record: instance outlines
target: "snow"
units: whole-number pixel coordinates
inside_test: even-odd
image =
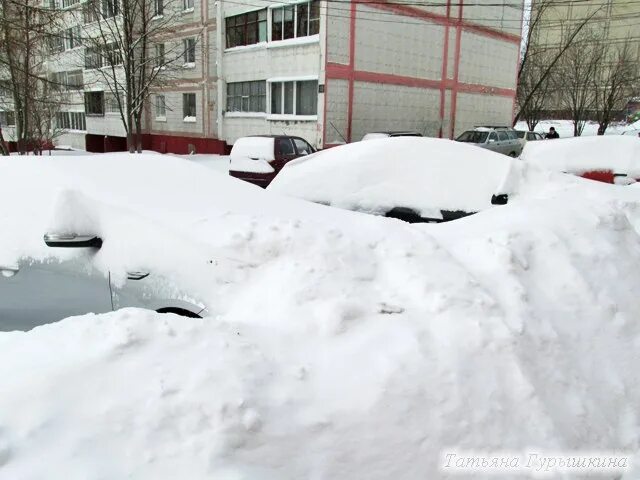
[[[233,162],[234,159],[243,157],[253,159],[259,159],[269,161],[274,160],[274,138],[268,137],[242,137],[236,140],[232,148],[230,156]]]
[[[229,170],[234,171],[258,173],[272,173],[276,170],[269,164],[269,162],[262,159],[256,159],[244,157],[232,157],[230,159]]]
[[[206,479],[382,479],[455,478],[441,468],[446,452],[615,451],[632,456],[640,446],[637,405],[640,401],[638,297],[640,285],[639,191],[581,181],[549,198],[521,200],[447,225],[409,227],[394,221],[385,222],[384,239],[340,227],[325,236],[310,237],[292,226],[273,232],[261,227],[265,219],[236,232],[244,239],[225,238],[238,249],[250,252],[254,262],[243,280],[226,291],[231,296],[217,316],[196,321],[138,310],[72,318],[26,332],[0,333],[0,464],[5,478],[67,478]]]
[[[371,140],[332,148],[288,163],[269,186],[268,190],[312,201],[352,210],[383,214],[395,207],[407,207],[432,218],[440,216],[440,210],[461,210],[472,212],[490,208],[492,196],[499,193],[511,193],[515,185],[502,188],[511,176],[519,175],[518,164],[509,157],[462,143],[447,140],[415,137],[399,137]]]
[[[568,120],[542,120],[535,126],[535,131],[544,134],[548,132],[550,127],[554,127],[560,138],[566,138],[573,137],[574,126],[572,121]],[[636,131],[640,130],[640,120],[634,124],[613,123],[605,130],[605,135],[619,135],[625,132]],[[585,125],[582,136],[596,136],[598,129],[598,123],[589,120]],[[515,128],[518,130],[528,131],[527,123],[523,121],[519,121]]]
[[[192,161],[200,165],[204,166],[222,174],[227,175],[229,170],[230,157],[226,155],[208,154],[203,154],[183,155],[171,154],[174,156]]]
[[[640,140],[634,137],[626,136],[610,136],[576,137],[534,142],[527,142],[520,158],[530,164],[556,171],[561,171],[579,174],[590,171],[611,171],[618,174],[626,174],[633,177],[640,177]]]
[[[97,316],[89,314],[22,332],[0,333],[0,478],[135,479],[245,480],[334,479],[400,480],[458,478],[442,467],[446,452],[614,452],[634,456],[640,449],[639,411],[640,309],[640,188],[607,185],[546,171],[504,158],[516,167],[519,195],[513,202],[446,225],[417,225],[335,209],[277,195],[217,173],[188,160],[158,155],[113,154],[80,158],[0,158],[0,263],[17,255],[51,255],[42,245],[42,231],[48,228],[96,229],[106,241],[92,261],[119,276],[124,265],[144,263],[165,273],[208,304],[212,317],[194,320],[133,309]],[[484,150],[460,144],[454,152],[474,151],[480,168],[491,166]],[[432,152],[452,155],[446,142],[433,144]],[[399,150],[387,162],[405,162]],[[296,168],[312,164],[309,158],[296,161]],[[363,150],[342,160],[357,162]]]
[[[368,133],[363,136],[362,141],[366,141],[376,139],[388,138],[389,136],[388,134],[382,133]]]

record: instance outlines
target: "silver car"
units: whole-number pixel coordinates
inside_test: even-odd
[[[151,309],[161,313],[173,313],[187,317],[197,318],[205,314],[204,306],[195,302],[191,303],[171,294],[170,282],[148,271],[128,271],[125,283],[112,281],[110,273],[104,274],[93,266],[93,258],[103,242],[95,235],[64,234],[45,234],[43,240],[51,249],[74,249],[66,260],[53,257],[47,260],[23,259],[12,265],[0,264],[0,331],[27,330],[43,324],[55,322],[70,316],[92,313],[104,313],[127,307],[137,307]]]
[[[522,150],[522,145],[515,130],[508,127],[477,127],[473,130],[469,130],[462,133],[456,140],[460,142],[471,143],[483,148],[512,157],[518,157]]]

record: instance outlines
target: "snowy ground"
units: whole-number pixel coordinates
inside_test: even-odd
[[[224,155],[208,154],[180,155],[170,154],[178,157],[190,160],[196,163],[207,167],[219,173],[228,174],[229,168],[229,156]]]
[[[568,183],[549,171],[532,176],[545,179],[530,190],[535,193],[465,219],[441,225],[413,225],[294,201],[166,157],[132,159],[117,155],[110,161],[95,161],[96,172],[78,172],[70,161],[59,162],[56,171],[44,162],[19,162],[21,175],[12,175],[0,193],[0,222],[6,226],[18,198],[30,198],[28,226],[46,221],[55,226],[81,224],[89,219],[107,236],[99,261],[121,259],[123,267],[140,256],[162,268],[173,268],[177,278],[194,278],[215,307],[215,316],[197,321],[138,310],[72,318],[26,332],[0,333],[0,479],[88,479],[353,480],[403,480],[461,478],[446,467],[445,455],[548,454],[574,456],[607,451],[630,457],[640,451],[640,322],[640,189],[607,185],[571,177]],[[234,258],[233,267],[195,268],[195,261],[221,252]],[[73,174],[57,201],[50,183],[64,181],[64,169]],[[38,209],[37,194],[53,206],[53,219]],[[0,173],[7,179],[16,166],[0,159]],[[522,465],[523,471],[507,472],[506,478],[534,475]],[[137,242],[117,242],[120,230],[136,238]],[[119,191],[101,190],[99,180],[110,186],[116,177]],[[147,184],[139,181],[153,164],[155,174]],[[580,478],[552,470],[546,478]],[[597,478],[619,479],[619,472],[606,472]],[[467,472],[466,478],[487,478],[489,474]],[[21,238],[16,248],[33,248]],[[124,177],[114,165],[130,170]]]
[[[560,138],[573,137],[573,123],[568,120],[543,120],[536,125],[535,132],[547,133],[550,127],[554,127],[560,136]],[[613,124],[609,126],[605,132],[605,135],[619,135],[625,132],[635,133],[640,132],[640,121],[633,124]],[[594,122],[587,122],[583,131],[582,136],[597,136],[598,124]],[[528,130],[526,122],[521,121],[517,123],[515,128],[519,130]]]

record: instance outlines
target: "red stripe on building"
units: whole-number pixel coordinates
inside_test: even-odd
[[[371,0],[377,2],[375,3],[366,0],[354,0],[358,3],[363,4],[371,8],[393,12],[405,16],[424,19],[445,26],[452,23],[447,16],[423,10],[412,6],[386,3],[380,3],[379,0]],[[484,36],[520,45],[521,41],[520,37],[484,26],[475,24],[462,19],[462,0],[460,2],[458,21],[456,26],[460,26],[464,30]]]

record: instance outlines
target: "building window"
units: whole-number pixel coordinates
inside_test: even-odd
[[[100,52],[97,48],[87,47],[85,50],[85,69],[94,69],[102,67],[102,56]]]
[[[15,115],[13,111],[0,111],[0,126],[15,126]]]
[[[155,100],[155,111],[156,109],[155,115],[157,119],[165,119],[166,117],[166,109],[165,96],[163,95],[156,95]]]
[[[160,68],[164,66],[165,64],[165,44],[163,43],[161,44],[156,44],[155,47],[155,64],[156,68]]]
[[[226,18],[226,47],[230,48],[238,46],[244,46],[267,41],[267,10],[265,9]]]
[[[64,41],[64,49],[69,50],[81,46],[81,42],[80,27],[76,26],[63,31]]]
[[[154,0],[153,5],[154,16],[159,17],[157,16],[162,16],[164,11],[164,0]]]
[[[49,50],[51,54],[63,52],[65,48],[64,45],[64,39],[62,34],[60,33],[53,35],[49,36]]]
[[[103,90],[98,92],[85,92],[85,111],[87,115],[104,115],[104,94]]]
[[[62,6],[63,8],[67,8],[77,4],[80,3],[80,0],[62,0]]]
[[[194,64],[195,62],[196,49],[195,46],[195,38],[183,39],[184,53],[184,64]]]
[[[111,93],[105,95],[105,113],[120,113],[120,109],[118,99],[115,94]]]
[[[185,11],[192,10],[194,9],[194,0],[183,0],[183,7]]]
[[[195,120],[196,116],[196,93],[183,93],[183,115],[185,120]]]
[[[271,40],[276,41],[308,36],[319,34],[319,0],[313,0],[311,1],[272,9],[272,33]]]
[[[83,74],[82,70],[76,70],[72,71],[66,72],[66,77],[67,77],[66,81],[67,89],[72,90],[82,90],[84,86],[83,78]]]
[[[317,110],[318,84],[317,80],[308,81],[271,82],[271,114],[298,115],[317,115]]]
[[[102,60],[103,66],[112,65],[121,65],[123,62],[122,55],[119,47],[117,43],[111,43],[104,46],[102,50],[103,62]]]
[[[96,22],[103,18],[105,19],[117,16],[119,13],[119,5],[118,0],[89,0],[83,4],[83,15],[85,24]]]
[[[249,82],[236,82],[227,84],[227,111],[232,112],[266,112],[266,81],[251,81]]]
[[[58,129],[83,131],[86,131],[86,121],[84,112],[58,112],[56,115],[56,124]]]

